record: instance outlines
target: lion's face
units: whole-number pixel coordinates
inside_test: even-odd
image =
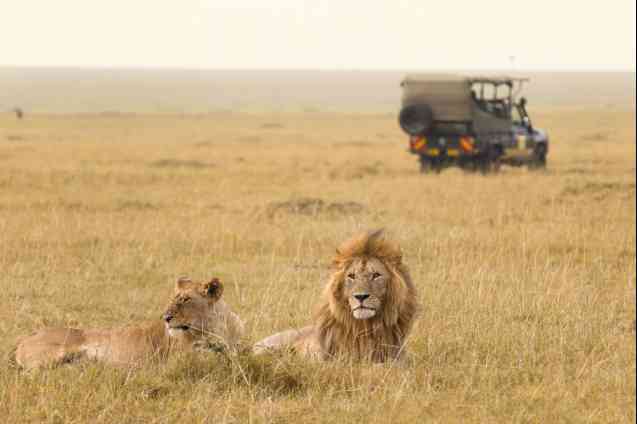
[[[220,281],[215,278],[206,283],[196,283],[187,278],[182,278],[177,281],[174,296],[162,316],[170,337],[186,339],[195,339],[200,338],[208,332],[211,325],[210,319],[213,319],[214,305],[221,297],[223,291],[223,287]]]
[[[374,317],[380,313],[385,301],[387,291],[391,276],[384,264],[378,259],[372,257],[370,258],[355,258],[348,267],[344,270],[344,279],[342,287],[343,293],[342,298],[347,300],[352,316],[356,319],[364,320]]]

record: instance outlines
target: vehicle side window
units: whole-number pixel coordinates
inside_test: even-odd
[[[471,91],[471,98],[475,101],[479,108],[499,118],[508,119],[509,117],[509,107],[507,99],[503,97],[497,86],[489,84],[479,85],[481,84],[473,84]]]

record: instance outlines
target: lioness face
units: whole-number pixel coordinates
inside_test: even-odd
[[[182,278],[177,281],[175,289],[175,294],[162,316],[170,337],[191,339],[200,338],[207,333],[209,325],[209,321],[212,317],[214,304],[221,298],[223,287],[220,281],[215,278],[206,283],[195,283],[186,278]]]
[[[377,315],[380,311],[384,302],[391,276],[387,269],[380,260],[373,258],[356,258],[345,270],[344,278],[343,293],[349,304],[352,314],[355,319],[369,319]]]

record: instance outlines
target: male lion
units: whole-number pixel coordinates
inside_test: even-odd
[[[46,328],[19,340],[15,352],[15,360],[18,365],[27,369],[73,362],[79,359],[93,359],[116,365],[134,366],[150,358],[163,358],[173,349],[190,350],[212,336],[222,345],[231,349],[236,348],[243,330],[243,324],[238,317],[221,298],[223,291],[223,285],[216,277],[205,283],[196,283],[187,278],[180,278],[176,284],[174,296],[160,319],[124,327],[102,329]]]
[[[303,355],[323,360],[335,357],[343,357],[355,360],[370,360],[376,362],[401,359],[405,342],[419,307],[415,287],[403,262],[400,247],[382,237],[382,231],[362,233],[344,242],[337,250],[337,254],[333,261],[334,272],[324,290],[316,312],[314,324],[298,330],[290,330],[272,335],[255,344],[253,350],[256,354],[283,348],[289,348]]]

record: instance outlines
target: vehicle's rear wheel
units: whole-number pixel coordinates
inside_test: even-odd
[[[491,172],[495,173],[499,173],[501,169],[502,162],[500,156],[495,156],[497,157],[492,158],[491,163]]]
[[[460,167],[464,172],[469,173],[473,173],[477,171],[477,164],[475,160],[476,159],[471,158],[467,159],[460,163]]]
[[[437,174],[441,172],[442,168],[441,162],[435,159],[424,156],[420,156],[420,169],[421,173],[426,174],[434,173]]]
[[[494,167],[494,165],[491,158],[487,156],[484,157],[479,159],[477,165],[478,169],[481,174],[486,175],[492,172],[499,170],[499,167]]]
[[[483,153],[477,160],[477,167],[480,172],[484,175],[491,173],[498,173],[501,168],[501,151],[496,145]]]
[[[542,144],[537,144],[533,152],[531,160],[529,163],[529,169],[538,170],[545,169],[547,165],[547,148],[545,144],[541,143]]]

